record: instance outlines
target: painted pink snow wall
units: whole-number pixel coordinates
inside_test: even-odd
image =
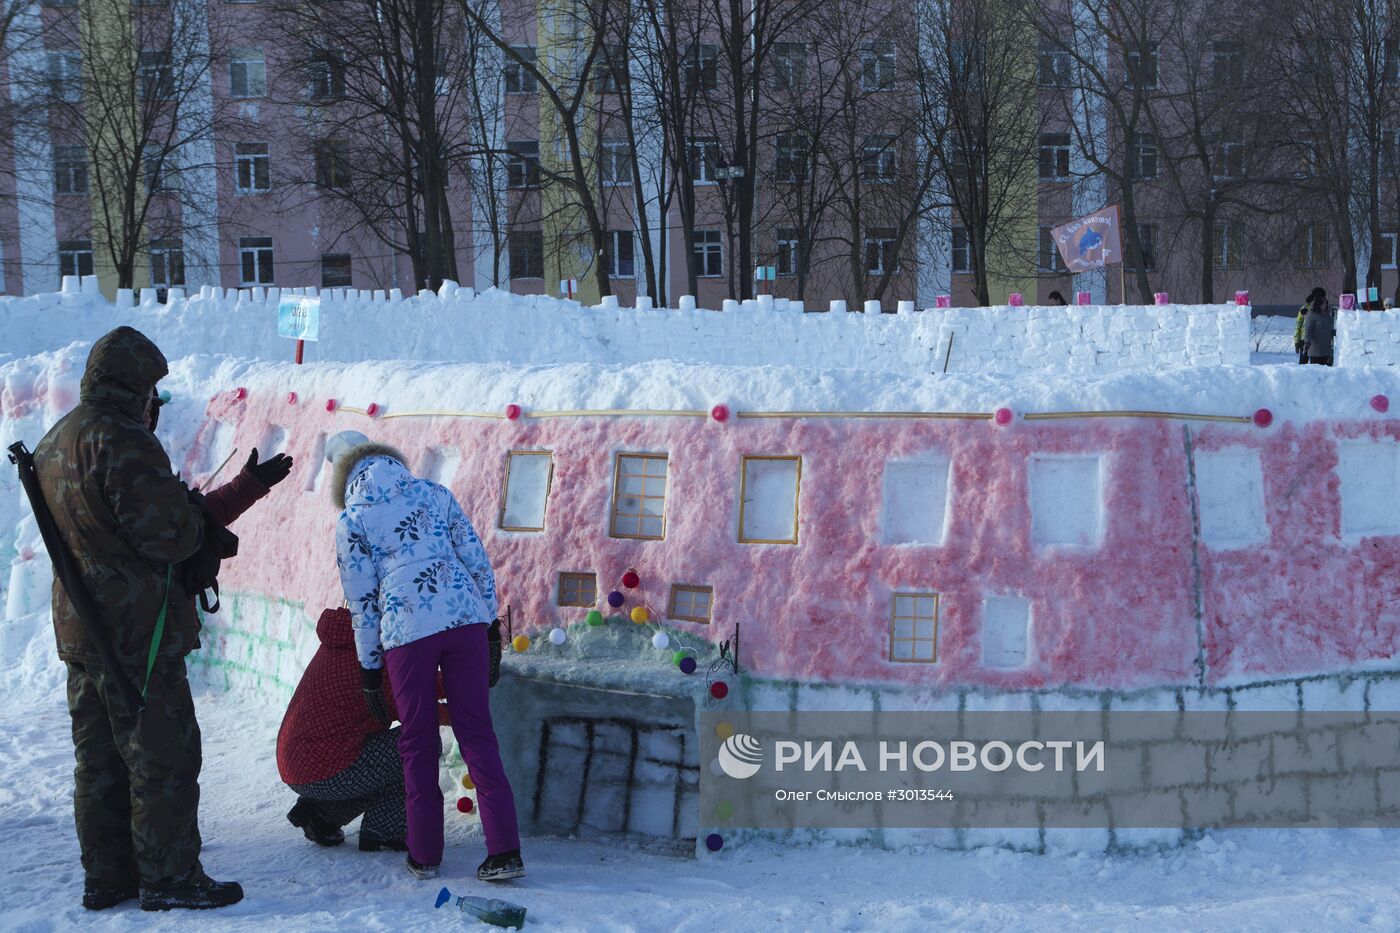
[[[229,447],[279,446],[297,458],[292,476],[238,523],[241,552],[224,570],[224,588],[303,603],[309,617],[342,601],[332,550],[334,519],[322,449],[326,434],[352,427],[401,449],[419,472],[429,448],[449,448],[461,457],[453,476],[443,477],[481,533],[494,563],[503,605],[512,604],[518,628],[534,635],[581,621],[586,610],[555,606],[560,571],[596,572],[600,605],[629,567],[642,577],[623,611],[644,602],[661,625],[717,642],[742,623],[743,666],[758,676],[837,682],[887,682],[1027,688],[1067,685],[1112,688],[1198,683],[1198,653],[1208,683],[1347,669],[1390,658],[1400,623],[1400,538],[1388,536],[1347,543],[1340,539],[1336,441],[1353,437],[1400,438],[1400,424],[1373,422],[1244,425],[1096,419],[1030,422],[775,420],[603,417],[502,420],[458,418],[373,419],[327,408],[305,388],[288,404],[289,384],[269,380],[239,401],[231,389],[212,400],[184,471],[197,482],[196,464],[219,462]],[[1216,553],[1199,541],[1188,477],[1188,432],[1195,450],[1257,449],[1263,462],[1268,536],[1260,545]],[[1093,548],[1043,548],[1032,545],[1028,466],[1031,455],[1102,455],[1103,543]],[[923,454],[940,454],[951,462],[950,506],[941,547],[881,544],[883,464]],[[750,545],[737,542],[741,457],[748,454],[802,456],[798,545]],[[609,537],[615,454],[662,451],[670,455],[665,540],[640,542]],[[507,453],[525,448],[553,451],[554,473],[543,533],[497,530]],[[936,664],[888,660],[893,592],[941,593]],[[1026,664],[1010,670],[982,663],[983,599],[994,594],[1025,597],[1032,607]],[[666,616],[671,584],[713,586],[712,625],[673,621]]]

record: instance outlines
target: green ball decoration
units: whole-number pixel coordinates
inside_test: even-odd
[[[679,650],[672,653],[672,661],[674,665],[679,666],[682,660],[687,656],[685,651]]]
[[[715,812],[718,819],[724,820],[732,817],[734,811],[733,804],[728,801],[722,801],[716,805]]]
[[[598,626],[603,624],[604,618],[601,612],[595,609],[588,612],[585,618],[586,623],[591,626]]]

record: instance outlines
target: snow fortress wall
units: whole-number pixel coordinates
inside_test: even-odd
[[[1335,349],[1336,365],[1345,367],[1400,366],[1400,311],[1366,311],[1339,311]]]
[[[327,291],[322,293],[321,340],[307,346],[307,360],[401,359],[551,364],[571,362],[632,364],[660,359],[741,366],[790,365],[861,369],[912,374],[946,371],[951,373],[1063,371],[1106,373],[1179,366],[1249,363],[1249,309],[1233,305],[1140,307],[958,308],[899,314],[803,313],[780,302],[751,302],[732,312],[582,306],[552,298],[444,288],[442,295],[426,293],[407,300],[385,297],[382,292]],[[114,307],[97,294],[78,291],[0,300],[0,319],[9,333],[26,333],[49,348],[94,339],[93,320],[131,324],[151,336],[170,358],[212,352],[257,359],[291,359],[293,346],[274,332],[277,289],[219,290],[206,287],[200,294],[159,305],[151,292],[143,305]]]

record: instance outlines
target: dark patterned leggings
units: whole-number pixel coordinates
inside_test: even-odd
[[[363,813],[360,829],[382,840],[402,841],[407,833],[403,768],[398,748],[399,728],[367,737],[360,756],[350,767],[330,778],[310,784],[290,785],[292,789],[325,820],[337,826],[345,826]]]

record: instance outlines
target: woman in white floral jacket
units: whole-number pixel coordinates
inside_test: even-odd
[[[498,613],[495,581],[484,546],[457,501],[445,486],[413,476],[396,449],[372,443],[360,432],[342,432],[327,440],[326,455],[335,467],[330,491],[342,512],[337,523],[337,563],[352,619],[366,696],[374,710],[385,667],[401,723],[399,746],[404,768],[408,824],[408,868],[421,879],[435,877],[443,855],[443,799],[438,780],[437,672],[441,670],[453,730],[477,789],[488,856],[477,871],[481,880],[502,880],[523,875],[514,798],[501,762],[490,714],[488,627]]]

